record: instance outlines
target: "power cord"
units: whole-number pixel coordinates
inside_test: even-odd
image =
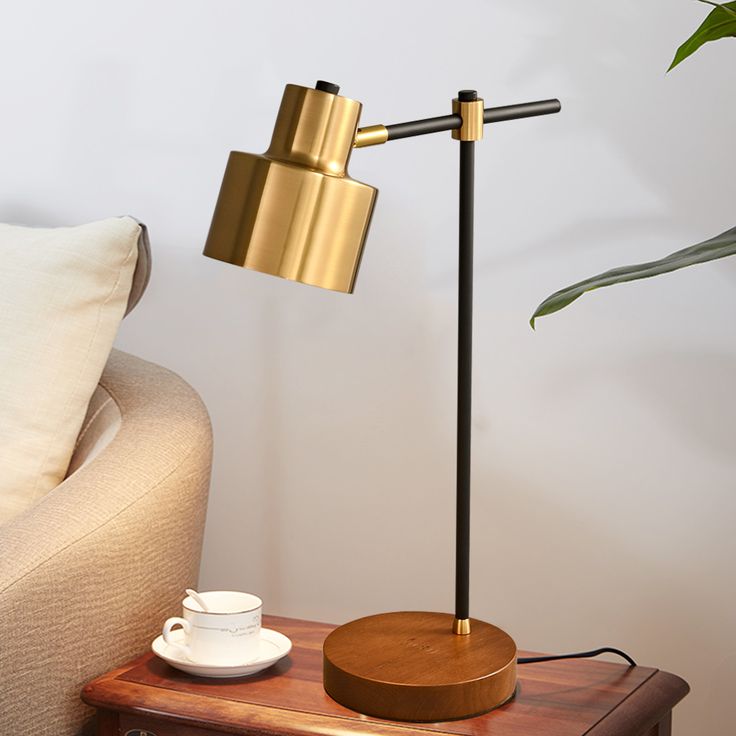
[[[532,657],[522,657],[517,659],[517,664],[526,664],[543,662],[568,659],[591,658],[606,653],[610,653],[620,656],[628,662],[630,666],[637,666],[633,658],[624,652],[618,649],[609,647],[604,647],[599,649],[583,652],[558,655],[548,655]]]

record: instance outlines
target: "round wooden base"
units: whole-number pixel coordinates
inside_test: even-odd
[[[471,634],[457,635],[453,633],[453,615],[425,612],[396,612],[365,617],[337,628],[324,640],[324,689],[334,700],[351,709],[367,715],[401,721],[432,722],[466,718],[491,710],[512,698],[516,685],[516,645],[509,635],[491,624],[471,619]]]

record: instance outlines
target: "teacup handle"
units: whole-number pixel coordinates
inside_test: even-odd
[[[187,638],[191,629],[190,623],[186,620],[180,617],[172,617],[167,619],[163,627],[162,635],[165,642],[168,646],[181,651],[187,658],[191,660],[191,650],[187,645],[172,641],[170,637],[172,629],[176,626],[181,626]]]

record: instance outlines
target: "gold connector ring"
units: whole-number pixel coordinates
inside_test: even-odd
[[[385,125],[379,124],[358,129],[354,140],[353,147],[358,148],[381,144],[385,143],[388,139],[388,131]]]
[[[452,110],[453,114],[459,114],[462,118],[462,126],[458,129],[452,130],[452,138],[456,140],[465,141],[475,141],[483,139],[484,120],[484,103],[483,99],[478,99],[471,101],[461,101],[456,98],[452,102]]]
[[[471,633],[470,619],[459,619],[455,618],[453,624],[453,633],[457,635],[467,635]]]

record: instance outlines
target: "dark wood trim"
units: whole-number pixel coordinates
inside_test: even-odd
[[[597,724],[588,732],[587,736],[620,736],[627,733],[633,736],[668,736],[671,731],[671,709],[690,692],[689,685],[680,677],[658,670],[654,675],[636,689],[602,721]]]
[[[225,733],[242,734],[246,723],[248,733],[266,736],[312,736],[316,733],[326,733],[335,731],[336,720],[345,722],[345,729],[356,736],[385,736],[387,732],[399,736],[415,736],[421,725],[412,724],[404,726],[392,722],[373,720],[361,720],[358,715],[343,718],[287,709],[248,704],[217,697],[185,693],[112,679],[108,679],[86,686],[83,698],[87,704],[97,707],[113,708],[121,712],[136,714],[195,727],[216,729]],[[448,736],[455,736],[452,731],[438,731],[435,727],[430,733]]]
[[[118,736],[119,732],[119,713],[99,708],[96,715],[96,732],[97,736]]]

